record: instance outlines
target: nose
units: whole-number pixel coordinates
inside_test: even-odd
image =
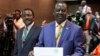
[[[63,10],[62,12],[60,9],[59,14],[63,14]]]
[[[61,14],[62,12],[60,9],[59,13]]]

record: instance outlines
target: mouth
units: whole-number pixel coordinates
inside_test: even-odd
[[[59,19],[64,17],[61,15],[60,15],[56,17],[60,18]]]

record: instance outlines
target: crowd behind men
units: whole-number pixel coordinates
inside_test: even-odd
[[[86,37],[86,53],[91,53],[96,47],[100,42],[100,17],[99,12],[95,12],[95,14],[93,14],[92,9],[92,8],[87,5],[85,0],[83,0],[81,3],[81,5],[78,10],[77,12],[76,10],[76,14],[73,18],[73,16],[71,16],[72,18],[72,22],[82,27],[83,29],[84,36]]]
[[[41,27],[40,28],[36,26],[34,26],[31,30],[32,25],[34,25],[34,21],[30,19],[33,19],[34,17],[34,12],[30,9],[24,9],[23,11],[22,9],[22,14],[21,16],[21,11],[19,10],[15,10],[15,12],[9,15],[6,15],[8,16],[4,18],[6,19],[2,19],[0,15],[0,28],[1,26],[0,31],[0,56],[12,56],[10,55],[20,56],[24,56],[22,55],[26,56],[24,55],[28,56],[29,50],[30,52],[35,45],[37,44],[35,43],[38,43],[37,45],[38,46],[50,46],[46,44],[42,44],[46,42],[43,42],[41,45],[42,40],[40,38],[39,41],[40,41],[39,44],[36,40],[34,43],[32,39],[32,38],[36,37],[35,38],[35,41],[39,36],[39,35],[40,33],[43,38],[45,36],[42,36],[44,34],[42,33],[42,35],[40,32],[41,30],[40,29]],[[76,12],[76,14],[74,15],[70,15],[71,20],[69,21],[76,24],[80,26],[81,26],[81,27],[83,31],[84,36],[86,39],[86,46],[85,50],[86,48],[86,54],[87,53],[91,54],[97,46],[99,43],[100,45],[100,17],[99,12],[95,12],[95,14],[92,13],[92,8],[87,5],[85,0],[83,0],[81,3],[81,5]],[[26,31],[25,30],[24,28],[28,28],[27,29],[29,28],[28,32],[29,34],[28,36],[30,37],[31,34],[32,37],[32,32],[29,31],[32,30],[33,32],[33,34],[36,34],[30,39],[32,40],[27,40],[29,41],[25,42],[25,37],[24,39],[23,36],[26,35],[21,33],[22,32]],[[66,21],[64,20],[66,19],[62,20],[62,22],[58,21],[56,22],[59,24],[60,24],[64,21]],[[22,38],[22,40],[20,40],[21,38],[20,36],[20,39],[19,38],[20,34],[22,34]],[[46,28],[43,27],[43,26],[46,26],[45,25],[41,26],[45,29],[46,32]],[[83,52],[84,50],[83,51],[80,47],[80,49],[84,54],[85,52]],[[60,13],[58,9],[57,11],[55,11],[56,14],[58,10],[59,14]],[[25,53],[25,49],[28,49],[27,53],[26,51]],[[57,18],[60,15],[56,15]],[[16,32],[17,34],[17,38],[15,38],[16,36]],[[33,44],[34,46],[30,46]],[[15,44],[15,48],[13,48],[14,46]],[[14,50],[14,54],[13,54],[13,50]],[[56,6],[60,7],[57,5],[56,5]],[[58,20],[60,19],[55,19]],[[49,25],[48,28],[50,27]],[[26,47],[29,46],[31,47]],[[71,54],[73,53],[72,51]],[[29,55],[31,56],[30,53]],[[37,30],[38,28],[39,30]],[[42,30],[42,32],[44,31]],[[20,41],[20,45],[19,44]],[[19,47],[19,51],[18,49]],[[64,51],[66,51],[65,49]],[[64,54],[66,54],[65,52]],[[31,26],[28,26],[29,25]],[[38,31],[35,31],[36,30]],[[18,41],[15,41],[16,40]],[[29,44],[30,43],[32,44]]]

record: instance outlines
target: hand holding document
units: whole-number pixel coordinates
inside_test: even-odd
[[[61,47],[34,47],[34,56],[63,56],[63,48]]]

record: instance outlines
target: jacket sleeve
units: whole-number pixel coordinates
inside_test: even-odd
[[[77,30],[76,31],[74,41],[74,54],[71,55],[73,56],[84,56],[85,52],[85,37],[83,35],[82,29],[80,28]]]
[[[37,44],[36,43],[36,47],[44,47],[44,38],[43,40],[44,36],[44,32],[43,27],[42,29],[39,36],[39,40]]]
[[[14,48],[13,56],[18,56],[18,46],[17,41],[18,37],[18,33],[16,33],[16,38]]]

